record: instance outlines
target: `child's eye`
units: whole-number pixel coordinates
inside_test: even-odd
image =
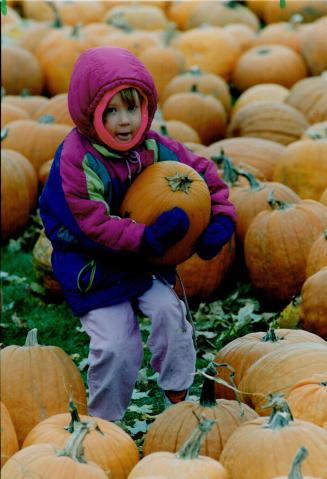
[[[105,114],[111,114],[116,112],[116,108],[112,107],[108,107],[105,112]]]
[[[135,106],[129,106],[128,109],[129,111],[133,112],[137,110],[137,105],[133,105]]]

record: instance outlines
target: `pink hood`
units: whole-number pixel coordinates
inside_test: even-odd
[[[105,93],[112,89],[127,84],[142,90],[148,100],[148,123],[143,136],[144,137],[151,125],[157,106],[157,93],[152,76],[142,63],[136,56],[126,49],[115,47],[98,47],[85,50],[80,56],[75,64],[71,78],[68,94],[68,105],[71,116],[79,131],[84,135],[94,141],[101,142],[93,126],[93,115],[96,107]]]

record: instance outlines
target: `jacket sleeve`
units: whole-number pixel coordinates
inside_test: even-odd
[[[145,226],[127,218],[121,218],[110,214],[109,191],[110,179],[103,164],[91,158],[86,154],[84,149],[72,142],[75,149],[71,149],[69,136],[58,151],[45,188],[40,199],[40,210],[47,236],[54,242],[56,236],[59,241],[71,238],[84,246],[110,252],[115,251],[138,251],[139,249]]]
[[[213,216],[220,214],[228,217],[235,222],[236,220],[236,213],[234,205],[229,200],[229,189],[227,185],[219,176],[217,167],[213,160],[208,159],[195,154],[189,150],[181,143],[172,139],[159,134],[154,135],[159,137],[157,140],[173,151],[180,161],[194,168],[205,180],[209,189],[211,200],[212,217]]]

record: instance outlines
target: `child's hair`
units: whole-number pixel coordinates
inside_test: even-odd
[[[142,97],[141,95],[136,88],[132,87],[128,87],[119,91],[119,94],[124,102],[126,102],[129,108],[134,108],[136,105],[136,99],[135,101],[136,96],[136,94],[139,99],[140,103],[142,103]],[[108,113],[107,109],[105,109],[102,116],[103,116],[103,121],[105,121]]]

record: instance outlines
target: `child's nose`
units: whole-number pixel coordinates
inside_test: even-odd
[[[121,109],[120,116],[120,123],[123,124],[129,123],[129,116],[127,110],[123,109],[122,111]]]

